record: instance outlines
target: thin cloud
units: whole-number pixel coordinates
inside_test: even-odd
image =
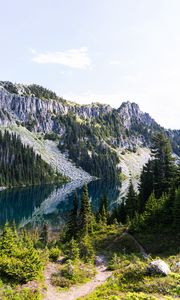
[[[34,57],[31,60],[39,64],[57,64],[64,65],[71,68],[84,69],[91,69],[92,65],[92,63],[88,53],[88,48],[86,47],[82,47],[78,49],[70,49],[66,51],[62,52],[58,52],[34,53]]]
[[[110,63],[110,65],[119,65],[123,63],[119,60],[111,60]]]

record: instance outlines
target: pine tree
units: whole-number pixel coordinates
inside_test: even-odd
[[[107,198],[105,194],[100,200],[100,204],[98,214],[98,218],[100,222],[104,225],[107,225],[107,208],[108,204],[107,203]]]
[[[47,246],[49,239],[49,227],[47,223],[44,223],[42,230],[40,240],[41,238],[42,243],[46,246]]]
[[[126,208],[125,199],[122,199],[122,201],[118,208],[118,221],[122,222],[124,224],[126,222],[127,216],[127,212]]]
[[[18,246],[18,242],[17,238],[12,229],[9,225],[10,224],[6,223],[3,229],[0,241],[0,248],[1,252],[9,254],[13,254],[15,250]]]
[[[180,229],[180,187],[176,192],[174,203],[173,210],[173,216],[174,222],[173,222],[175,227],[177,230],[178,232]]]
[[[176,179],[175,183],[177,188],[180,187],[180,161],[178,161],[177,171],[176,178]]]
[[[138,209],[141,214],[144,211],[146,203],[148,199],[153,191],[153,166],[154,164],[152,160],[149,160],[147,164],[144,166],[140,176],[140,181],[138,189],[139,191],[138,200],[138,204],[139,208]]]
[[[136,211],[138,211],[138,207],[137,196],[134,190],[133,183],[132,185],[132,180],[130,180],[128,191],[126,198],[126,208],[127,214],[131,220],[134,216]]]
[[[86,262],[93,261],[95,257],[95,253],[91,238],[90,238],[88,234],[86,234],[82,239],[80,243],[80,254],[82,259]]]
[[[145,213],[143,213],[147,216],[151,216],[157,208],[157,201],[155,197],[155,195],[156,194],[152,193],[149,198],[146,204],[145,209]]]
[[[68,255],[71,260],[77,260],[79,259],[80,251],[78,245],[78,244],[74,238],[72,238],[69,244],[68,251],[69,249],[69,251]]]
[[[92,230],[91,221],[91,209],[88,194],[88,189],[86,184],[83,188],[81,200],[80,217],[80,226],[81,232],[82,234],[86,234]]]
[[[153,183],[154,187],[153,188],[155,195],[157,199],[161,197],[163,193],[168,192],[169,189],[174,181],[176,172],[176,170],[173,157],[172,156],[172,151],[169,140],[161,133],[158,133],[158,134],[154,136],[152,150],[151,148],[152,155],[154,158],[154,165],[153,176],[154,180]]]
[[[70,213],[68,222],[67,227],[67,231],[66,236],[67,240],[71,239],[72,237],[75,238],[77,237],[78,231],[78,204],[79,202],[77,192],[75,192],[73,200],[73,208]]]

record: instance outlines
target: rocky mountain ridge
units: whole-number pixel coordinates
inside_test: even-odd
[[[101,176],[100,169],[106,164],[106,160],[111,163],[106,168],[114,168],[114,164],[118,164],[119,155],[125,151],[129,151],[136,152],[138,148],[149,148],[151,145],[152,138],[155,133],[161,131],[165,133],[170,139],[175,154],[180,156],[180,131],[176,130],[167,130],[163,128],[147,113],[142,112],[136,103],[127,102],[123,102],[119,108],[115,109],[110,106],[97,103],[93,103],[89,105],[82,105],[62,99],[53,92],[37,85],[26,86],[18,84],[13,84],[9,82],[0,82],[0,125],[4,127],[13,125],[20,126],[24,126],[28,131],[46,136],[50,139],[55,137],[59,142],[59,149],[67,154],[69,153],[69,157],[75,162],[78,167],[82,167],[86,171],[95,176]],[[93,172],[94,168],[97,171]],[[115,169],[111,171],[114,173]]]
[[[97,103],[93,103],[90,105],[80,105],[72,102],[62,101],[57,97],[57,100],[53,99],[41,99],[30,93],[27,86],[19,85],[14,85],[8,82],[0,82],[0,124],[11,124],[15,122],[26,126],[24,127],[31,126],[33,131],[46,133],[54,131],[60,135],[62,132],[62,127],[58,128],[56,117],[60,115],[63,116],[71,113],[84,120],[96,118],[109,115],[115,114],[118,118],[121,126],[128,130],[136,123],[140,123],[144,126],[153,127],[158,127],[157,123],[146,113],[142,113],[136,103],[125,102],[116,110],[109,105],[105,105]],[[144,142],[143,137],[139,135],[139,139],[132,137],[132,143],[140,144]],[[128,147],[126,142],[124,146],[121,137],[119,147],[123,146]],[[16,91],[16,93],[9,92],[8,83],[11,87],[10,91]]]

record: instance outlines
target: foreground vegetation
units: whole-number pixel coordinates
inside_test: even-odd
[[[171,150],[165,136],[159,135],[154,139],[154,146],[152,150],[153,160],[150,160],[143,170],[139,187],[139,194],[135,193],[132,183],[130,183],[129,190],[126,198],[112,213],[108,209],[108,201],[104,195],[100,200],[99,211],[93,212],[90,203],[87,186],[84,186],[80,200],[75,192],[72,210],[69,215],[69,219],[67,223],[55,237],[51,235],[47,224],[37,230],[28,233],[24,230],[17,232],[15,226],[5,225],[0,238],[0,268],[1,284],[0,295],[1,299],[38,299],[45,294],[43,274],[47,264],[51,266],[51,261],[55,262],[56,268],[51,277],[51,285],[62,290],[68,290],[71,286],[83,284],[94,277],[96,270],[97,256],[103,256],[107,262],[108,269],[112,272],[110,278],[105,283],[90,294],[83,298],[87,300],[106,299],[116,300],[121,299],[140,299],[144,300],[163,299],[174,299],[180,297],[180,276],[179,272],[180,252],[179,236],[180,222],[180,169],[171,156]],[[149,274],[148,269],[149,263],[158,257],[169,265],[171,272],[166,276],[159,274]]]
[[[111,299],[116,300],[125,299],[127,300],[132,299],[144,299],[148,300],[159,299],[174,299],[180,296],[180,289],[179,285],[180,275],[177,273],[171,273],[168,277],[160,276],[161,275],[152,276],[148,275],[146,270],[148,262],[144,260],[137,255],[132,254],[130,255],[124,255],[120,254],[113,257],[110,263],[110,267],[114,270],[112,275],[105,284],[99,287],[90,295],[86,297],[82,298],[87,300],[106,299]],[[179,257],[169,257],[168,261],[173,269],[173,262]],[[149,258],[149,260],[153,258]]]

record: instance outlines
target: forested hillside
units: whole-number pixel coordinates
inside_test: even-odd
[[[80,105],[74,102],[67,101],[56,95],[56,93],[36,84],[28,85],[14,84],[10,82],[0,82],[0,123],[5,126],[14,124],[23,126],[33,133],[41,133],[44,138],[56,140],[59,144],[59,149],[63,151],[67,156],[86,171],[100,178],[114,180],[118,179],[121,171],[119,164],[119,154],[128,151],[136,152],[138,147],[143,147],[150,148],[151,146],[154,134],[159,133],[163,133],[170,140],[173,151],[176,155],[180,155],[180,148],[179,144],[180,138],[180,132],[177,130],[167,130],[163,128],[147,113],[142,112],[136,103],[127,102],[123,102],[117,110],[107,105],[93,103],[89,105]]]
[[[66,116],[58,117],[57,121],[60,126],[65,127],[65,134],[59,138],[59,149],[63,151],[68,151],[69,158],[76,162],[76,164],[91,174],[98,177],[106,179],[117,180],[120,173],[120,167],[118,170],[117,166],[119,162],[119,158],[114,148],[114,151],[106,141],[108,134],[109,128],[103,128],[99,125],[97,127],[98,119],[92,119],[92,122],[84,120],[78,120],[75,115],[71,114]]]
[[[21,143],[20,137],[14,134],[10,134],[7,130],[3,134],[0,130],[0,186],[12,186],[33,185],[50,183],[55,182],[64,182],[66,179],[62,176],[54,171],[47,163],[42,160],[40,156],[35,154],[35,153],[31,147],[25,146]]]
[[[131,229],[140,232],[170,232],[176,234],[179,239],[180,221],[180,162],[176,162],[172,155],[172,149],[169,140],[162,134],[158,134],[154,137],[151,152],[151,158],[147,164],[143,168],[140,178],[138,193],[135,192],[131,181],[130,184],[127,196],[117,209],[113,212],[113,218],[117,218],[117,220],[124,223],[128,221]]]

